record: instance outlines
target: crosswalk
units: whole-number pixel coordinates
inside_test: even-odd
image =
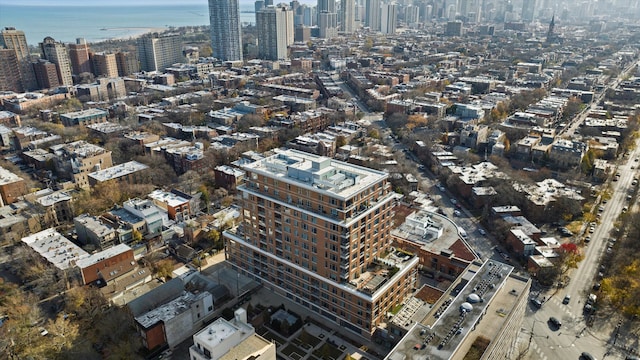
[[[562,319],[566,321],[564,322],[569,322],[574,323],[580,321],[582,317],[571,312],[570,307],[561,303],[563,302],[559,299],[554,297],[547,301],[548,302],[552,302],[559,310],[563,312]]]
[[[547,356],[542,352],[541,348],[537,346],[536,342],[532,342],[530,346],[531,359],[543,360],[547,360]],[[532,354],[536,353],[535,354],[535,355]]]

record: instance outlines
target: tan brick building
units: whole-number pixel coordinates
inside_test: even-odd
[[[245,184],[238,187],[241,197],[243,221],[236,231],[225,232],[227,257],[236,268],[276,292],[284,295],[327,319],[360,336],[370,337],[378,325],[385,321],[386,311],[400,303],[413,291],[419,258],[390,252],[393,209],[397,196],[391,189],[386,173],[294,150],[280,150],[273,156],[242,166],[246,172]]]

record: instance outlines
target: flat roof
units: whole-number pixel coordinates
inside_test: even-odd
[[[17,175],[6,169],[2,167],[0,167],[0,185],[5,185],[19,181],[23,179]]]
[[[199,344],[208,349],[211,353],[213,358],[220,360],[227,360],[246,359],[253,355],[264,352],[267,348],[275,345],[271,342],[256,334],[252,326],[238,321],[228,321],[222,318],[219,318],[193,336],[195,350],[199,352],[195,344]]]
[[[255,162],[243,165],[244,170],[260,173],[272,178],[302,186],[310,187],[314,191],[346,200],[357,193],[378,182],[382,181],[388,177],[387,173],[339,161],[326,157],[290,149],[277,149],[276,154]]]
[[[97,263],[101,261],[118,255],[126,252],[132,249],[128,245],[124,244],[118,244],[118,245],[102,251],[93,254],[87,257],[80,259],[75,264],[82,269],[88,267]]]
[[[197,294],[186,292],[169,302],[139,316],[135,317],[135,319],[139,324],[145,328],[149,328],[161,320],[165,322],[190,309],[191,304],[201,299],[212,295],[208,292],[204,291]]]
[[[485,317],[493,315],[486,310],[490,305],[504,301],[507,294],[513,294],[520,295],[526,288],[520,285],[520,292],[517,288],[506,285],[514,267],[492,260],[488,260],[480,268],[473,266],[469,268],[461,275],[462,283],[467,282],[455,298],[448,299],[433,308],[432,312],[421,323],[417,323],[392,351],[387,355],[386,359],[392,360],[415,359],[449,359],[454,356],[471,331],[479,324],[479,319],[484,318],[480,325],[495,328],[494,333],[501,328],[495,325],[498,320],[492,321],[486,321]],[[513,303],[511,308],[503,307],[502,312],[508,309],[505,315],[513,308]],[[432,317],[436,319],[431,326],[424,326],[432,321]],[[506,295],[502,289],[507,290]],[[519,297],[511,295],[514,299]]]
[[[53,227],[29,236],[22,238],[22,241],[42,256],[60,270],[65,270],[74,266],[79,259],[89,256],[89,254],[56,231]]]
[[[57,191],[55,192],[50,192],[47,194],[38,198],[37,197],[37,202],[46,207],[53,205],[59,202],[70,201],[72,198],[67,192],[63,191]]]
[[[129,130],[130,128],[129,126],[125,126],[115,123],[109,122],[105,122],[103,123],[93,124],[87,125],[87,128],[101,133],[108,134],[121,131]]]
[[[102,182],[110,180],[119,178],[143,170],[148,169],[148,166],[135,161],[131,161],[126,163],[121,164],[102,170],[90,173],[86,176],[93,178],[97,181]]]
[[[166,204],[170,207],[176,207],[189,202],[189,200],[183,197],[173,193],[157,189],[150,193],[148,197],[152,199]]]
[[[105,116],[109,113],[105,110],[92,108],[93,109],[90,109],[74,112],[59,115],[62,117],[65,117],[71,119],[80,119],[85,117],[94,116]]]

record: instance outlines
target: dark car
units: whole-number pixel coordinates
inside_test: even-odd
[[[582,360],[596,360],[596,358],[587,352],[584,352],[580,355],[579,359]]]
[[[554,317],[550,317],[548,321],[552,326],[558,329],[562,326],[562,325],[561,321]]]
[[[531,302],[535,307],[539,309],[540,308],[541,308],[543,304],[542,303],[539,299],[535,298],[533,298],[532,297]]]

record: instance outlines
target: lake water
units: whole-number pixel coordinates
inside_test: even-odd
[[[209,25],[207,2],[203,0],[203,5],[143,6],[131,6],[123,7],[107,6],[103,7],[29,6],[0,5],[0,27],[14,27],[25,32],[28,44],[36,45],[48,36],[63,42],[75,42],[76,38],[83,37],[89,42],[96,42],[116,38],[127,38],[151,31],[156,31],[170,27]],[[240,17],[243,23],[255,23],[254,2],[240,1],[240,8],[241,12]]]

